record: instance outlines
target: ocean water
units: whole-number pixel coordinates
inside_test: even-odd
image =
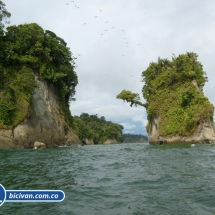
[[[5,202],[0,208],[0,214],[8,214],[27,215],[31,214],[40,215],[58,215],[62,214],[77,215],[118,215],[132,215],[155,214],[163,215],[170,214],[172,215],[177,214],[189,215],[196,214],[202,215],[207,214],[215,214],[215,145],[162,145],[154,146],[147,143],[100,145],[94,145],[63,147],[57,149],[37,150],[20,150],[4,149],[0,150],[0,183],[4,186],[6,190],[49,189],[63,190],[65,193],[65,198],[62,202],[50,203],[28,202],[15,203]]]

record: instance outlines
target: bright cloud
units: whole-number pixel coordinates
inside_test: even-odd
[[[121,125],[125,128],[123,129],[129,130],[133,129],[137,126],[136,125],[127,123],[126,121],[125,123],[121,123]]]

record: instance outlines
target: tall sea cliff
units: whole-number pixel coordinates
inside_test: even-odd
[[[32,110],[30,116],[24,119],[25,120],[15,127],[10,129],[0,129],[0,148],[32,148],[35,141],[37,141],[45,143],[47,147],[56,147],[59,145],[69,145],[80,142],[79,138],[74,132],[67,124],[62,109],[61,104],[55,90],[52,85],[48,84],[48,82],[39,76],[35,74],[35,79],[37,86],[32,97]]]

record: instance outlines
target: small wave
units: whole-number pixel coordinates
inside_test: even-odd
[[[134,151],[137,151],[133,148],[129,147],[126,147],[120,150],[130,152]]]

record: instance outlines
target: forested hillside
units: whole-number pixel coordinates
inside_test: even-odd
[[[106,120],[104,116],[99,117],[96,115],[90,115],[86,113],[81,113],[80,117],[76,116],[74,116],[74,125],[78,135],[80,139],[92,139],[94,143],[103,143],[105,140],[110,139],[115,139],[119,142],[123,142],[123,138],[122,134],[123,126]]]

